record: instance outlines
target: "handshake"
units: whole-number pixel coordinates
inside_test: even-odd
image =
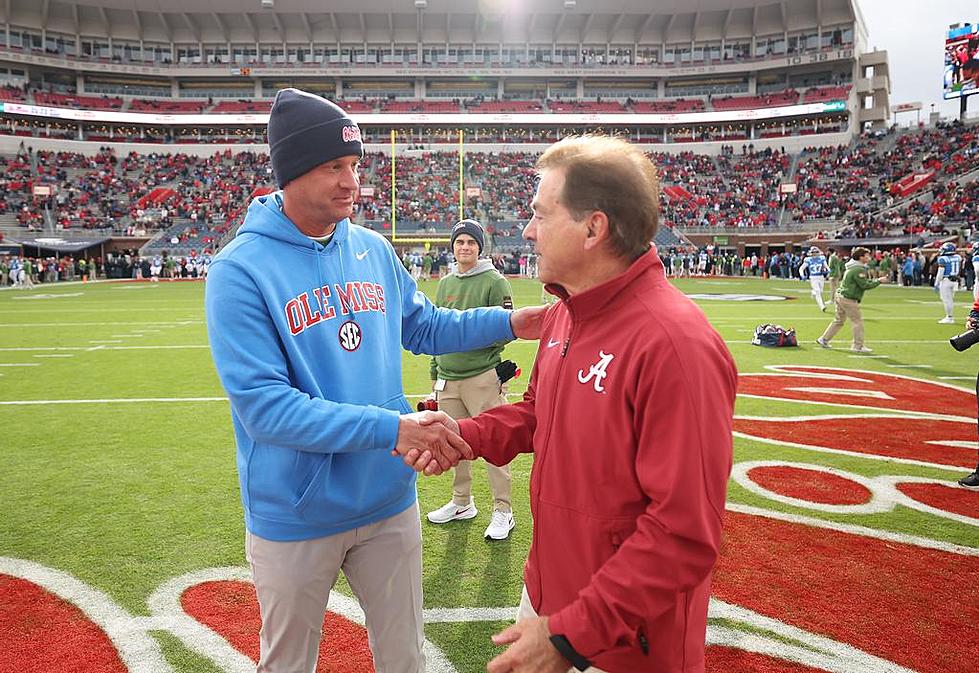
[[[456,421],[444,412],[438,411],[422,411],[401,416],[399,420],[399,428],[395,447],[392,451],[392,455],[401,457],[404,463],[416,471],[429,476],[439,475],[458,464],[459,460],[472,460],[474,456],[472,449],[459,435],[459,427]]]

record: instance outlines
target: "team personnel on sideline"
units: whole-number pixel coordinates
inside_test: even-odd
[[[287,88],[276,95],[268,126],[272,166],[280,191],[253,200],[238,235],[210,264],[205,300],[209,338],[217,371],[230,399],[237,449],[237,465],[246,525],[246,551],[258,597],[262,620],[259,672],[312,673],[316,667],[323,620],[330,591],[342,569],[363,609],[377,673],[420,673],[424,672],[420,524],[413,470],[395,456],[414,448],[435,459],[430,471],[436,472],[471,454],[467,446],[440,426],[419,423],[427,415],[449,419],[437,411],[413,416],[402,390],[401,351],[440,353],[478,348],[516,336],[536,337],[544,309],[540,307],[511,312],[499,307],[458,312],[434,307],[417,288],[383,237],[349,222],[359,184],[358,165],[363,153],[360,130],[341,108],[314,95]]]
[[[639,148],[615,137],[568,137],[548,149],[537,162],[540,180],[524,236],[535,244],[541,281],[562,300],[548,311],[530,384],[522,402],[497,408],[458,422],[461,434],[477,455],[502,466],[522,452],[534,452],[530,491],[534,536],[525,570],[525,586],[516,624],[493,637],[496,644],[510,645],[486,667],[490,673],[563,673],[571,668],[628,673],[702,671],[711,574],[719,552],[727,481],[732,462],[732,419],[738,373],[727,348],[699,308],[668,282],[660,258],[650,245],[658,223],[658,182],[654,166]]]
[[[801,270],[803,278],[808,278],[811,286],[811,293],[815,300],[821,311],[825,312],[825,304],[823,298],[823,293],[826,277],[829,273],[829,268],[827,264],[826,259],[821,250],[817,246],[812,246],[802,264]]]
[[[506,403],[505,390],[498,374],[504,341],[473,351],[435,356],[432,360],[431,375],[438,408],[455,419],[466,418]],[[480,257],[484,247],[484,230],[478,222],[466,219],[454,225],[450,238],[450,245],[457,263],[455,272],[439,280],[435,304],[440,307],[459,309],[487,306],[499,306],[512,310],[512,291],[508,281],[493,265],[491,260]],[[484,533],[485,539],[500,540],[508,537],[515,524],[511,504],[511,477],[509,467],[486,464],[494,504],[489,524]],[[463,460],[455,467],[452,498],[447,504],[427,514],[428,521],[439,524],[475,518],[478,512],[471,494],[472,478],[472,462]]]
[[[835,296],[835,319],[816,341],[822,347],[831,348],[830,342],[849,318],[851,322],[853,332],[851,350],[858,353],[871,353],[873,350],[864,345],[864,329],[860,305],[865,291],[877,287],[882,283],[886,283],[887,279],[874,280],[868,277],[867,264],[871,255],[871,251],[863,246],[852,249],[850,260],[846,264],[842,282]]]
[[[979,299],[979,242],[973,242],[970,248],[969,256],[974,272],[973,293],[974,301]]]
[[[957,288],[960,275],[962,271],[962,257],[958,254],[954,243],[948,242],[941,245],[940,254],[937,260],[937,271],[934,286],[941,298],[945,312],[945,316],[937,322],[941,324],[954,324],[953,312],[954,308],[954,293]]]
[[[831,298],[829,303],[834,303],[837,291],[844,274],[845,269],[845,265],[837,250],[834,249],[830,251],[828,262]]]

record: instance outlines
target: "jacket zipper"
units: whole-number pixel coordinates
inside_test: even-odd
[[[560,365],[555,380],[558,384],[552,397],[550,408],[550,419],[541,446],[547,448],[555,419],[555,411],[557,404],[557,392],[560,388],[564,368],[575,324],[574,315],[569,305],[568,310],[570,322],[568,334],[565,338],[560,355]],[[537,548],[540,526],[535,522],[532,531],[532,543],[535,550]],[[539,609],[543,603],[543,584],[540,580],[540,570],[538,567],[538,583],[540,604],[535,607]],[[546,456],[542,454],[538,470],[542,473]],[[538,491],[538,499],[540,496],[540,491]]]

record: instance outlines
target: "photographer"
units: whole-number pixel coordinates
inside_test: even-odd
[[[967,322],[967,326],[972,332],[968,332],[952,339],[952,345],[958,350],[964,350],[974,344],[979,338],[979,300],[976,300],[970,312]],[[979,462],[977,462],[977,467],[974,472],[964,477],[958,481],[959,485],[968,488],[979,489]],[[979,405],[979,375],[977,375],[976,389],[977,391],[977,405]],[[977,425],[979,425],[979,408],[977,408]]]

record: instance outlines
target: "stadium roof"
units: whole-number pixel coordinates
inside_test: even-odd
[[[338,41],[360,43],[439,41],[454,43],[501,41],[508,43],[666,43],[768,34],[855,21],[858,13],[851,0],[658,0],[654,4],[646,0],[330,0],[272,0],[269,8],[259,0],[5,0],[5,24],[87,36],[173,42]]]

